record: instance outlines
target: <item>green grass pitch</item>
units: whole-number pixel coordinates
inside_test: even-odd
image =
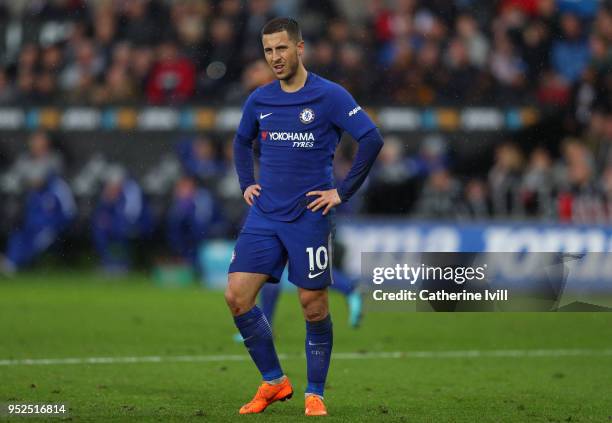
[[[295,294],[286,292],[281,300],[274,327],[278,351],[287,356],[281,361],[297,392],[291,401],[274,404],[260,416],[237,416],[237,409],[253,395],[260,379],[243,346],[231,341],[235,331],[221,294],[196,287],[173,290],[158,289],[144,276],[135,275],[110,281],[89,273],[33,273],[0,282],[0,403],[68,403],[71,421],[266,421],[279,422],[303,420],[303,390],[305,385],[304,326]],[[361,328],[353,331],[346,323],[346,307],[342,298],[334,294],[331,307],[335,325],[334,351],[340,355],[332,361],[326,394],[330,422],[386,421],[395,422],[612,422],[612,315],[605,313],[455,313],[374,313],[367,315]],[[24,365],[13,360],[85,358],[95,357],[135,358],[135,362]],[[359,357],[363,353],[404,352],[409,354],[387,357]],[[588,352],[574,355],[546,351],[577,350]],[[160,363],[155,361],[141,362],[143,357],[160,357]],[[23,417],[10,417],[9,421],[32,421]],[[473,351],[477,353],[446,354],[448,351]],[[517,356],[495,351],[518,350]],[[55,416],[47,421],[61,421]]]

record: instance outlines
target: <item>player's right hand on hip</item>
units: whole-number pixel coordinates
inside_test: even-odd
[[[246,188],[244,192],[243,196],[248,205],[251,206],[253,205],[253,196],[260,196],[261,186],[258,184],[253,184]]]

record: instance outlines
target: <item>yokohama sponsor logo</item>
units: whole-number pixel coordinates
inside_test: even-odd
[[[315,140],[314,136],[312,132],[276,132],[262,131],[262,139],[264,140],[268,138],[273,141],[313,141]]]

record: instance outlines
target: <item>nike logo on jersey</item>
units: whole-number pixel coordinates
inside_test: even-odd
[[[271,115],[272,114],[274,113],[270,113],[264,114],[260,113],[260,120],[262,120]]]
[[[315,278],[316,277],[320,275],[326,271],[324,270],[320,272],[315,274],[309,273],[308,275],[309,279]]]

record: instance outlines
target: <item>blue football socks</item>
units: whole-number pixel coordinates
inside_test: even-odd
[[[243,338],[246,346],[252,359],[256,365],[265,381],[272,381],[283,376],[283,372],[281,368],[273,342],[271,327],[261,310],[255,305],[251,310],[241,315],[234,317],[235,324]]]
[[[333,340],[332,320],[330,314],[321,321],[312,322],[306,321],[306,339],[305,346],[307,362],[307,374],[308,384],[306,390],[306,394],[315,394],[323,397],[325,384],[330,362]]]
[[[259,295],[261,308],[263,313],[270,324],[272,325],[274,313],[275,311],[281,289],[280,283],[266,283],[262,288]]]

